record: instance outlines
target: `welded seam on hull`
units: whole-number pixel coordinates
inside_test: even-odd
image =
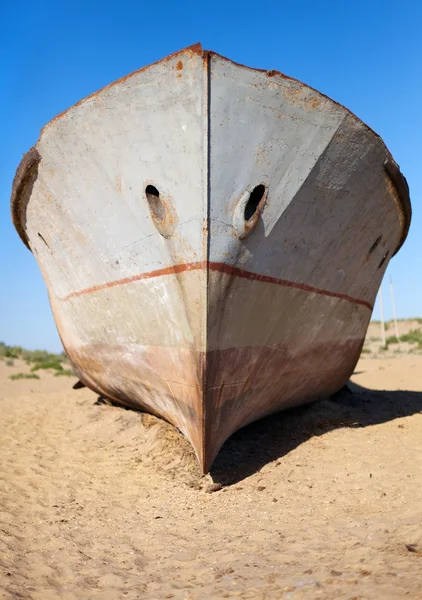
[[[171,275],[183,272],[203,269],[227,274],[259,282],[283,286],[301,290],[307,292],[348,301],[352,303],[362,305],[372,311],[374,306],[368,301],[353,297],[346,294],[331,291],[304,284],[256,273],[231,266],[224,263],[215,262],[199,261],[200,262],[180,264],[136,275],[94,286],[70,293],[63,297],[57,297],[61,301],[67,301],[72,298],[107,289],[113,287],[152,278]]]
[[[210,217],[211,211],[210,207],[211,199],[211,54],[205,50],[204,55],[204,60],[206,63],[206,73],[205,86],[206,100],[205,104],[206,114],[206,131],[205,135],[206,161],[206,208],[207,212],[206,217],[206,258],[205,291],[206,295],[204,327],[205,342],[202,366],[202,437],[201,441],[202,449],[202,462],[201,467],[205,473],[207,457],[206,438],[207,424],[207,380],[208,376],[207,363],[208,339],[209,290],[210,239]]]

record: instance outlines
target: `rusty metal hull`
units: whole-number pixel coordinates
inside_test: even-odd
[[[223,442],[238,428],[267,414],[334,393],[347,381],[357,362],[381,279],[390,259],[404,241],[411,220],[407,184],[380,138],[345,108],[299,82],[275,72],[252,70],[196,46],[186,49],[121,80],[84,100],[49,123],[18,169],[12,192],[12,215],[19,234],[33,252],[44,276],[59,334],[76,373],[88,387],[123,404],[139,407],[165,418],[181,430],[192,443],[204,472],[208,471]]]

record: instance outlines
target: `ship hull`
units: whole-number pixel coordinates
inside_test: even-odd
[[[357,362],[382,276],[390,259],[404,241],[411,217],[406,183],[380,138],[348,111],[312,89],[279,74],[248,69],[194,46],[140,71],[86,99],[49,124],[18,170],[12,195],[12,212],[18,232],[34,253],[44,276],[59,334],[76,373],[88,387],[123,404],[147,410],[175,424],[192,443],[204,472],[208,471],[223,442],[238,428],[272,412],[333,394],[347,381]]]

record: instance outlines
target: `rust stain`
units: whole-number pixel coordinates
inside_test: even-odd
[[[122,194],[121,176],[119,173],[116,177],[116,184],[119,194]]]
[[[267,76],[271,78],[275,76],[281,75],[283,77],[288,78],[287,76],[283,75],[277,71],[275,70],[271,70],[266,72]]]
[[[315,96],[311,98],[310,98],[305,102],[305,106],[306,108],[315,109],[320,105],[320,100],[318,99],[319,98]]]
[[[176,69],[179,71],[183,70],[183,62],[180,60],[179,60],[176,66]]]
[[[290,99],[294,102],[300,101],[303,99],[300,97],[303,92],[304,85],[300,83],[298,82],[293,82],[295,83],[299,83],[298,85],[291,85],[284,88],[284,96]]]
[[[373,307],[371,303],[367,301],[349,296],[349,295],[318,288],[312,286],[261,274],[255,273],[226,264],[218,262],[199,261],[195,262],[175,265],[164,268],[101,284],[73,292],[63,297],[58,299],[62,301],[66,301],[72,298],[114,287],[146,279],[177,274],[187,271],[206,269],[226,274],[264,283],[268,283],[298,289],[303,291],[340,299],[364,306],[372,311]]]

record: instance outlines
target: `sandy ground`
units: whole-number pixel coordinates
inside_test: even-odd
[[[152,417],[100,403],[91,391],[70,389],[75,379],[43,373],[40,380],[11,381],[8,375],[28,368],[16,361],[13,367],[0,362],[0,593],[2,599],[180,599],[242,598],[277,599],[377,599],[422,598],[422,355],[405,355],[391,359],[364,358],[357,366],[352,394],[345,391],[330,400],[280,414],[243,429],[225,444],[210,476],[201,477],[189,445],[173,428]],[[210,483],[222,483],[222,489],[210,493]]]

